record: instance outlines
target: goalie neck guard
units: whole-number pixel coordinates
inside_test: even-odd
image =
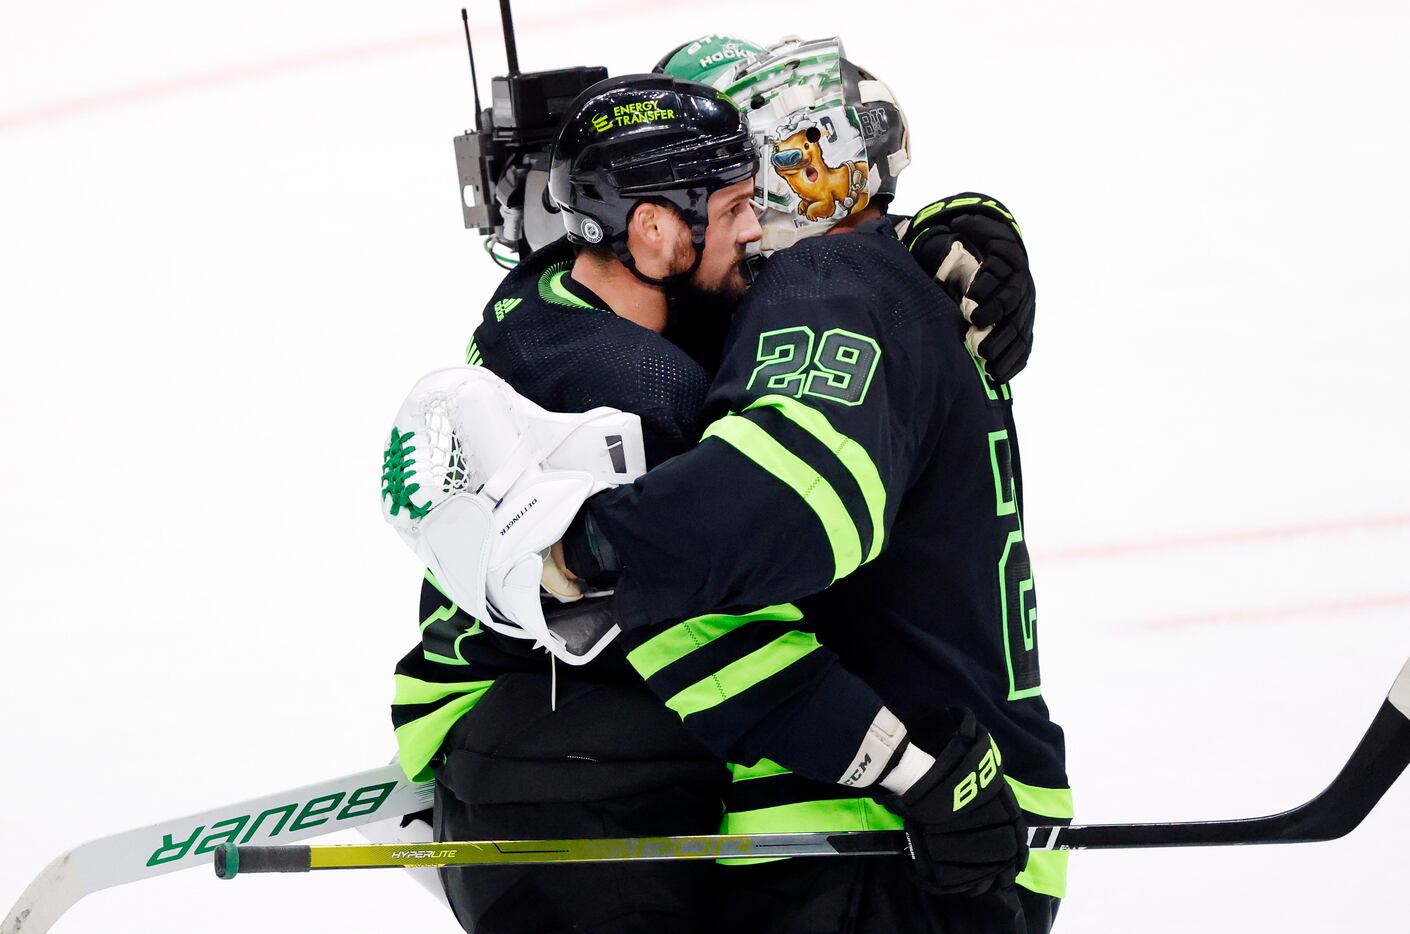
[[[607,244],[623,264],[644,280],[659,285],[670,280],[654,280],[639,273],[627,246],[627,223],[636,204],[645,199],[666,202],[678,209],[691,231],[696,264],[671,280],[691,275],[701,259],[707,222],[707,202],[711,192],[752,177],[759,165],[747,124],[732,102],[710,87],[651,73],[607,79],[588,88],[576,99],[553,145],[547,193],[561,214],[569,239],[576,244]]]
[[[756,198],[762,211],[762,253],[772,253],[804,238],[825,233],[844,218],[876,202],[888,202],[894,195],[897,175],[910,162],[909,135],[905,117],[889,87],[847,59],[838,38],[805,41],[788,38],[710,78],[746,115],[762,162],[756,183]]]

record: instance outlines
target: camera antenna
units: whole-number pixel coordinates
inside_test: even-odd
[[[478,83],[476,73],[475,62],[468,24],[468,14],[466,8],[461,7],[461,14],[470,66],[474,99],[474,110],[476,133],[483,131],[480,99],[478,93]]]
[[[519,73],[518,59],[510,6],[510,0],[500,0],[500,7],[505,43],[508,71],[511,76]]]

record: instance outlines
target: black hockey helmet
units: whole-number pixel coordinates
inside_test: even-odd
[[[573,102],[553,144],[547,194],[562,216],[570,241],[581,244],[607,243],[626,267],[648,282],[663,284],[638,273],[627,246],[627,222],[633,208],[643,199],[664,200],[678,209],[690,228],[696,259],[690,270],[671,279],[689,276],[699,264],[707,225],[707,201],[712,192],[754,176],[759,162],[746,120],[728,98],[708,86],[656,74],[640,74],[610,78],[589,87]]]

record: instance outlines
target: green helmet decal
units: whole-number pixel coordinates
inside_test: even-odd
[[[675,109],[662,107],[659,101],[636,101],[612,107],[610,112],[599,112],[591,118],[592,125],[598,133],[603,133],[615,127],[628,126],[640,123],[677,120]]]
[[[713,34],[697,38],[681,46],[659,63],[656,70],[679,79],[710,84],[723,68],[752,55],[762,52],[762,48],[754,43],[735,37]]]

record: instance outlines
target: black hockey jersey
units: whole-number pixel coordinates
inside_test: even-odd
[[[839,783],[855,766],[869,728],[883,704],[908,724],[923,749],[926,724],[946,705],[971,707],[997,740],[1021,807],[1050,821],[1071,818],[1062,735],[1041,699],[1036,600],[1024,533],[1018,450],[1008,388],[991,384],[962,342],[966,324],[955,305],[907,254],[887,220],[878,220],[849,233],[808,239],[772,257],[737,313],[708,403],[703,443],[628,485],[589,500],[590,519],[618,551],[623,569],[614,599],[632,664],[693,732],[733,763],[752,812],[762,814],[799,799],[799,782]],[[1061,896],[1061,854],[1042,854],[1021,884]],[[738,832],[815,828],[756,823]],[[875,809],[864,813],[853,829],[879,825]]]
[[[526,258],[505,278],[490,300],[467,348],[467,364],[485,366],[530,400],[552,411],[578,412],[602,405],[640,415],[648,467],[686,449],[698,440],[709,377],[700,364],[661,335],[613,314],[602,300],[568,275],[575,256],[566,238],[549,245]],[[421,643],[398,663],[392,714],[402,766],[410,777],[429,778],[428,766],[452,725],[477,703],[497,675],[509,671],[544,670],[548,657],[525,641],[508,638],[487,629],[455,605],[427,573],[420,599]],[[578,677],[641,683],[614,646],[574,674]]]

